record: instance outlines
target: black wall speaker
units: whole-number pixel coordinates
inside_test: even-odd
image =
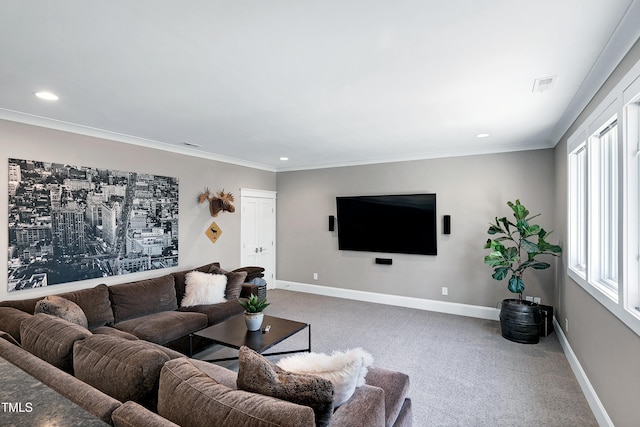
[[[444,215],[443,218],[443,234],[447,234],[445,235],[451,234],[451,219],[450,215]]]
[[[329,231],[334,231],[335,229],[335,216],[331,215],[329,217]]]
[[[375,263],[377,264],[388,265],[392,265],[392,259],[388,258],[375,258]]]

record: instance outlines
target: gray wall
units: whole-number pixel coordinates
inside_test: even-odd
[[[492,307],[505,298],[514,296],[506,290],[506,281],[498,282],[491,278],[491,269],[483,263],[488,224],[497,216],[513,215],[506,202],[518,198],[533,212],[541,212],[540,224],[552,231],[554,220],[554,152],[550,149],[523,152],[438,159],[303,171],[281,172],[277,174],[278,279],[309,284]],[[336,215],[335,196],[405,193],[432,192],[437,193],[438,227],[438,256],[364,253],[338,250],[337,232],[328,232],[328,215]],[[525,274],[526,294],[542,297],[543,303],[553,304],[554,288],[553,268],[547,271]],[[452,235],[442,235],[442,217],[445,213],[452,216]],[[392,266],[375,265],[375,256],[391,257],[394,261]],[[441,287],[448,287],[449,296],[442,296]],[[313,280],[313,272],[319,275],[318,281]]]
[[[639,424],[638,402],[640,379],[640,338],[585,291],[566,274],[566,254],[558,267],[557,304],[556,317],[564,329],[564,318],[569,320],[569,330],[565,332],[570,345],[615,426],[634,426]],[[556,229],[565,242],[567,238],[567,140],[586,119],[636,62],[640,61],[640,40],[635,45],[562,139],[556,148]]]
[[[240,262],[240,187],[275,191],[276,180],[275,173],[179,154],[70,133],[0,120],[0,199],[5,201],[0,212],[0,248],[8,248],[8,212],[6,208],[8,197],[8,158],[16,158],[131,171],[144,172],[178,178],[180,195],[179,206],[179,270],[198,266],[213,261],[220,261],[224,267],[233,268],[238,267]],[[0,266],[0,300],[22,298],[93,286],[98,283],[114,284],[145,277],[159,276],[175,269],[166,269],[149,272],[109,277],[104,279],[55,285],[48,289],[16,291],[7,294],[7,265],[6,254]],[[207,187],[214,191],[224,189],[236,195],[236,213],[221,213],[215,219],[210,216],[207,205],[197,203],[197,195]],[[215,245],[203,234],[214,219],[223,231]]]

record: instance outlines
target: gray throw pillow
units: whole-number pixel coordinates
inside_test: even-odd
[[[331,381],[314,375],[292,373],[283,370],[256,352],[247,347],[240,347],[237,383],[238,389],[244,390],[269,396],[312,408],[315,414],[316,427],[325,427],[330,424],[333,408],[334,389]]]
[[[227,278],[227,283],[225,293],[225,299],[230,300],[237,300],[240,296],[242,290],[242,286],[246,281],[247,275],[247,271],[237,271],[229,272],[213,264],[207,272],[215,274],[224,274]]]
[[[41,313],[47,314],[58,317],[86,328],[88,328],[88,323],[87,318],[83,310],[75,303],[62,297],[53,295],[55,296],[48,296],[36,303],[34,314]]]

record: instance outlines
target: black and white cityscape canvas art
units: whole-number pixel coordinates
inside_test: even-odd
[[[8,220],[9,241],[8,292],[64,283],[176,266],[178,262],[178,179],[164,176],[30,160],[9,159]]]

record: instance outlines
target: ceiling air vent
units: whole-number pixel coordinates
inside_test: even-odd
[[[533,92],[542,92],[547,91],[553,89],[555,82],[557,78],[557,75],[548,77],[540,78],[534,80]]]

